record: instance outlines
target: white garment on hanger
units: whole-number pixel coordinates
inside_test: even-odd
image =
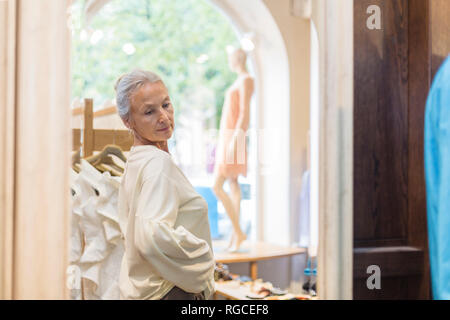
[[[106,237],[103,231],[103,217],[97,213],[97,204],[99,200],[99,194],[105,194],[104,187],[101,182],[102,178],[102,174],[95,168],[86,161],[87,160],[81,159],[81,171],[79,174],[80,185],[84,193],[88,195],[88,200],[82,205],[82,212],[81,227],[83,231],[85,239],[85,248],[79,262],[84,264],[101,262],[108,255],[110,251]]]
[[[79,265],[79,260],[82,254],[82,241],[83,235],[80,224],[80,218],[82,198],[82,192],[78,185],[78,174],[71,168],[71,178],[70,182],[72,199],[72,209],[70,217],[70,224],[71,228],[70,235],[69,267],[67,270],[71,272],[69,281],[72,281],[71,286],[71,298],[74,300],[81,300],[82,297],[81,292],[81,271]]]
[[[119,289],[118,284],[121,260],[123,255],[123,245],[120,236],[120,228],[118,223],[117,210],[117,196],[120,183],[107,172],[102,174],[84,159],[81,162],[81,171],[78,177],[78,185],[82,193],[82,197],[80,209],[80,224],[85,240],[85,247],[79,261],[79,265],[81,269],[82,278],[87,279],[84,283],[84,295],[86,300],[109,299],[119,299]]]
[[[80,221],[80,208],[82,199],[81,198],[81,191],[77,183],[78,179],[78,174],[71,168],[71,182],[72,202],[71,227],[71,240],[70,247],[69,260],[72,264],[78,262],[82,254],[82,234],[79,221]]]
[[[121,233],[118,218],[117,204],[118,200],[118,192],[120,185],[121,177],[112,177],[108,172],[104,172],[101,182],[103,185],[102,192],[99,196],[97,204],[97,213],[104,217],[103,225],[107,241],[111,243],[116,243],[121,237]]]
[[[99,299],[108,300],[116,300],[120,299],[119,279],[121,263],[124,252],[123,240],[121,237],[121,233],[118,218],[117,201],[118,203],[118,193],[121,179],[118,177],[113,177],[107,172],[103,172],[101,183],[103,187],[100,192],[97,204],[97,213],[103,217],[103,225],[105,236],[108,242],[113,248],[101,264],[99,276],[99,283],[95,292]]]

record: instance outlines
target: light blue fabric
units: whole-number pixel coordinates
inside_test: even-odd
[[[218,229],[218,218],[217,199],[213,192],[211,188],[209,187],[196,186],[195,189],[207,202],[208,206],[208,218],[210,227],[211,237],[213,239],[218,239],[220,235]]]
[[[448,57],[435,77],[427,102],[425,118],[425,165],[427,200],[427,208],[429,251],[431,271],[433,299],[442,300],[450,300],[450,57]]]

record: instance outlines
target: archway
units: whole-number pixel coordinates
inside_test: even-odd
[[[279,28],[265,4],[257,0],[240,1],[234,0],[208,0],[229,19],[239,35],[251,33],[255,44],[255,49],[249,57],[250,63],[255,74],[256,86],[256,94],[254,103],[252,108],[250,138],[257,147],[250,151],[253,161],[250,165],[256,168],[256,175],[251,184],[255,186],[252,196],[256,198],[255,217],[251,220],[255,221],[254,231],[251,235],[251,239],[287,245],[291,242],[289,230],[291,209],[290,204],[290,126],[285,124],[289,124],[290,106],[290,85],[288,56],[285,44]],[[89,21],[105,5],[112,0],[93,0],[88,3],[86,18]]]
[[[252,138],[257,142],[257,173],[255,182],[257,203],[256,211],[258,215],[255,220],[258,222],[256,240],[287,245],[290,241],[289,227],[290,217],[289,179],[290,155],[289,149],[290,133],[289,126],[283,125],[289,123],[290,105],[290,86],[288,57],[286,47],[279,28],[263,1],[253,0],[246,1],[230,0],[221,1],[215,0],[209,0],[214,4],[234,23],[240,33],[254,32],[255,49],[251,57],[254,66],[257,88],[256,107],[252,116],[256,123]],[[279,121],[272,121],[272,119],[279,119]]]

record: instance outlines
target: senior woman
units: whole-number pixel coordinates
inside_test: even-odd
[[[136,70],[120,77],[116,84],[116,98],[119,115],[134,137],[134,144],[130,151],[119,191],[119,221],[125,243],[125,252],[122,262],[119,282],[121,299],[201,300],[210,298],[214,291],[214,262],[208,218],[207,202],[199,195],[173,160],[167,146],[167,140],[171,138],[174,128],[174,110],[166,87],[160,77],[149,71]]]

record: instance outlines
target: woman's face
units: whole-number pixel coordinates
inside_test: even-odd
[[[174,128],[174,110],[166,87],[161,80],[154,83],[146,83],[134,93],[131,97],[130,119],[126,123],[129,128],[133,129],[140,143],[145,144],[149,144],[160,142],[164,142],[171,138]]]

